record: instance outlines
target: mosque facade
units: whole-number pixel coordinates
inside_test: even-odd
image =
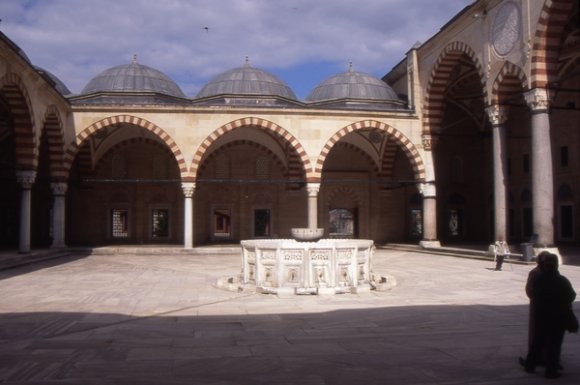
[[[58,78],[33,64],[9,37],[0,33],[0,248],[26,252],[34,248],[128,244],[157,244],[180,245],[187,249],[206,244],[238,243],[242,239],[289,238],[291,227],[325,228],[325,237],[374,239],[375,243],[415,243],[429,246],[458,243],[485,243],[497,238],[548,246],[580,242],[580,34],[578,2],[574,0],[478,0],[459,13],[426,42],[409,48],[404,59],[381,79],[350,69],[320,82],[304,100],[298,100],[291,89],[274,75],[247,62],[212,79],[196,96],[186,96],[175,82],[161,72],[135,60],[106,70],[92,78],[79,94],[72,94]]]

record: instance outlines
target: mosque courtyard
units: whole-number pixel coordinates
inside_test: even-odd
[[[193,255],[182,253],[109,253],[77,254],[0,271],[0,384],[83,384],[148,385],[198,384],[202,385],[281,384],[321,385],[384,384],[540,384],[546,381],[540,368],[533,374],[525,373],[517,362],[518,356],[526,354],[528,302],[523,289],[531,265],[506,263],[502,272],[492,271],[494,262],[396,250],[378,249],[374,256],[373,271],[395,277],[397,285],[389,291],[328,296],[296,295],[283,296],[227,291],[217,287],[217,279],[238,274],[241,264],[240,253],[211,253]],[[580,384],[580,337],[574,334],[566,334],[562,355],[563,376],[556,381],[560,384]],[[561,269],[578,291],[580,287],[580,266],[564,265]]]

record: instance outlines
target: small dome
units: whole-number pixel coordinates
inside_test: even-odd
[[[99,92],[152,92],[182,98],[186,97],[176,83],[163,73],[150,67],[136,63],[137,62],[135,57],[130,65],[120,65],[106,70],[95,77],[85,86],[81,93],[88,94]]]
[[[306,101],[314,102],[343,99],[353,99],[379,101],[398,101],[399,99],[394,90],[387,84],[383,81],[368,74],[353,71],[351,67],[348,71],[331,77],[323,81],[318,85],[314,89],[306,98]]]
[[[40,67],[34,66],[34,67],[39,73],[44,74],[53,82],[56,89],[61,95],[66,96],[71,95],[72,93],[67,87],[60,79],[50,72]]]
[[[197,98],[203,98],[221,95],[242,95],[265,96],[277,96],[289,99],[296,99],[294,92],[282,81],[275,76],[263,70],[251,67],[247,61],[244,66],[230,70],[217,76],[204,86],[197,95]]]

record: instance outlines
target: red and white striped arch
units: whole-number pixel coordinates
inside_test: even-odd
[[[0,91],[4,96],[9,107],[14,126],[15,154],[16,168],[23,170],[36,170],[38,163],[38,149],[36,137],[34,130],[35,124],[29,96],[23,83],[20,77],[13,73],[7,73],[0,81]]]
[[[549,82],[555,80],[558,74],[558,57],[561,43],[560,38],[565,27],[568,21],[576,0],[546,0],[542,9],[535,33],[532,50],[531,67],[531,88],[546,87]]]
[[[440,54],[431,72],[426,91],[426,96],[423,121],[423,133],[430,133],[441,126],[443,118],[444,100],[445,92],[453,69],[463,55],[467,56],[473,64],[479,77],[484,96],[484,100],[487,100],[485,83],[481,64],[472,48],[463,42],[455,41],[447,45]]]
[[[310,161],[305,150],[296,138],[282,127],[270,121],[255,117],[247,117],[230,122],[220,127],[211,133],[201,144],[195,154],[191,165],[189,175],[195,180],[197,176],[201,161],[204,155],[212,144],[219,138],[230,131],[243,127],[253,127],[275,133],[290,145],[296,151],[302,162],[302,166],[307,179],[308,180],[311,174],[311,170]]]
[[[522,68],[510,62],[505,62],[497,76],[492,86],[491,95],[491,105],[501,104],[508,99],[513,97],[518,94],[522,94],[523,90],[527,90],[527,79]]]
[[[177,161],[182,180],[187,177],[187,167],[182,153],[175,141],[162,129],[153,123],[141,118],[130,115],[116,115],[101,120],[94,123],[90,126],[86,128],[76,136],[76,140],[67,149],[65,155],[65,169],[68,174],[76,155],[84,142],[92,135],[108,126],[119,124],[129,124],[143,128],[153,133],[160,138],[162,142],[166,144]]]
[[[317,160],[312,181],[320,181],[324,163],[330,151],[337,142],[342,138],[350,133],[360,130],[367,129],[375,129],[383,131],[389,135],[390,139],[394,140],[404,152],[411,163],[416,180],[425,180],[426,176],[425,164],[419,152],[412,142],[404,135],[399,131],[392,127],[384,123],[373,120],[365,120],[354,123],[343,128],[334,134],[327,142],[324,146]]]
[[[48,145],[49,167],[51,177],[53,182],[62,182],[66,180],[66,172],[64,162],[64,153],[65,149],[64,140],[64,131],[59,111],[53,104],[46,109],[42,129]]]

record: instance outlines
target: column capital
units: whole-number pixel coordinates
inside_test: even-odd
[[[26,189],[30,189],[34,183],[35,181],[36,175],[36,171],[32,170],[19,170],[21,171],[16,171],[16,175],[17,181],[21,186],[22,188]]]
[[[509,107],[502,105],[496,104],[488,107],[485,110],[492,125],[495,126],[502,125],[506,122],[509,110]]]
[[[306,186],[307,191],[309,196],[314,196],[315,198],[318,194],[320,189],[321,183],[307,183]]]
[[[185,182],[181,184],[181,185],[183,192],[186,198],[192,198],[194,194],[194,191],[196,187],[196,183],[194,182]]]
[[[426,151],[431,151],[436,139],[433,135],[429,134],[422,134],[422,137],[421,137],[423,149]]]
[[[421,192],[424,198],[435,198],[436,196],[436,188],[435,183],[421,183],[420,188]]]
[[[547,90],[542,88],[535,88],[524,93],[524,97],[526,102],[532,111],[533,112],[545,112],[548,110],[550,102]]]
[[[56,196],[61,196],[65,195],[68,188],[68,184],[67,183],[59,182],[57,183],[51,183],[51,187],[52,193]]]

